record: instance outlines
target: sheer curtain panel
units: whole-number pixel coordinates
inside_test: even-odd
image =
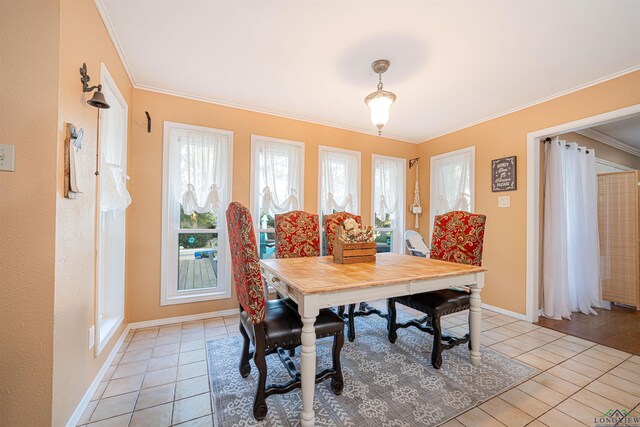
[[[321,168],[321,206],[322,214],[328,214],[345,211],[354,214],[359,214],[360,158],[359,153],[344,151],[333,151],[329,149],[321,149],[319,153]]]
[[[542,314],[546,317],[557,319],[570,318],[572,312],[581,312],[587,314],[596,314],[592,307],[599,305],[599,251],[597,217],[597,176],[595,170],[595,150],[580,147],[575,143],[568,144],[556,137],[549,143],[545,145],[545,168],[542,276]]]

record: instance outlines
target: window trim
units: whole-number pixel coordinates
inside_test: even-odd
[[[428,228],[429,232],[428,239],[428,245],[430,248],[431,242],[431,237],[433,233],[433,221],[432,210],[435,205],[435,201],[433,199],[435,192],[435,182],[434,173],[435,167],[434,163],[438,160],[449,157],[469,152],[471,156],[469,175],[470,177],[470,183],[469,185],[471,190],[470,199],[470,212],[475,212],[475,195],[476,191],[475,184],[475,146],[471,146],[460,149],[451,151],[430,157],[430,179],[429,216],[429,221]]]
[[[260,232],[275,232],[275,229],[263,229],[259,227],[260,223],[256,210],[255,201],[256,190],[255,186],[256,162],[256,147],[258,142],[262,141],[275,143],[294,146],[301,148],[301,154],[302,162],[300,172],[300,188],[298,200],[299,204],[298,210],[304,210],[304,185],[305,143],[300,141],[288,140],[278,138],[251,134],[251,140],[250,163],[250,199],[249,208],[253,218],[254,224],[254,232],[258,238]]]
[[[406,230],[406,213],[404,210],[406,204],[407,188],[407,160],[408,159],[377,154],[372,154],[371,161],[371,223],[374,231],[386,232],[389,231],[394,232],[394,228],[375,228],[375,202],[374,198],[375,190],[375,158],[401,161],[403,165],[402,186],[403,190],[402,195],[402,202],[399,207],[400,211],[400,216],[399,243],[400,249],[397,253],[404,254],[406,250],[404,242],[404,234]]]
[[[231,258],[223,206],[221,214],[222,226],[208,232],[223,235],[222,244],[225,258],[224,263],[223,289],[210,290],[196,289],[189,291],[180,291],[181,295],[177,295],[177,284],[169,278],[171,272],[172,252],[168,244],[170,229],[168,210],[169,170],[171,155],[171,145],[170,132],[172,128],[228,135],[227,184],[226,192],[228,200],[223,200],[223,204],[233,199],[232,189],[233,165],[233,131],[219,129],[176,122],[164,121],[163,134],[163,175],[162,194],[161,271],[161,306],[231,298]],[[199,230],[193,233],[203,233],[203,232]]]

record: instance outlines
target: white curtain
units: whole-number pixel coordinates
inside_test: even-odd
[[[542,276],[543,292],[542,314],[547,317],[557,319],[565,318],[570,319],[571,312],[581,312],[587,314],[596,314],[591,307],[599,304],[599,251],[597,217],[597,177],[595,169],[595,150],[580,147],[575,143],[567,144],[556,137],[550,143],[545,145],[545,179]]]
[[[400,205],[400,201],[405,190],[403,187],[404,177],[404,165],[401,160],[376,157],[373,162],[374,178],[374,212],[379,221],[385,221],[388,213],[391,221],[395,220],[399,217],[399,213],[404,211]]]
[[[302,147],[297,145],[264,140],[254,140],[255,168],[255,189],[253,206],[257,207],[254,216],[257,222],[261,211],[269,215],[300,209],[299,197],[302,189],[302,175],[301,170],[303,162]]]
[[[213,212],[220,210],[223,206],[222,200],[227,200],[222,189],[227,188],[226,165],[228,154],[227,135],[180,129],[171,129],[172,145],[179,151],[179,164],[175,165],[179,168],[179,179],[173,182],[174,188],[172,193],[178,197],[185,214]]]
[[[433,224],[435,216],[454,210],[471,211],[471,175],[473,155],[471,151],[466,150],[461,152],[439,158],[433,160],[432,165],[433,193],[431,196],[432,205],[430,210],[431,212],[430,224]]]
[[[358,155],[352,153],[337,151],[320,150],[321,172],[321,202],[322,214],[330,214],[334,211],[345,211],[354,214],[359,214],[359,190],[360,162]]]

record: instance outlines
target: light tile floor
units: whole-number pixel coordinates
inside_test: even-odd
[[[448,427],[463,426],[547,426],[552,427],[593,426],[595,417],[611,409],[625,409],[640,417],[640,357],[541,327],[483,309],[482,345],[542,370],[535,377],[464,413],[443,425]],[[131,331],[83,415],[78,425],[97,427],[143,426],[212,426],[212,405],[208,379],[205,345],[207,339],[238,335],[238,315]],[[467,330],[467,313],[463,312],[443,318],[443,326],[451,333],[464,334]],[[418,315],[413,309],[397,307],[411,315]]]

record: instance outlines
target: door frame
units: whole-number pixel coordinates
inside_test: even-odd
[[[555,126],[528,133],[527,138],[527,203],[526,260],[526,320],[530,322],[537,322],[539,315],[539,255],[540,217],[539,213],[540,193],[540,142],[546,138],[566,133],[573,132],[615,121],[628,116],[640,113],[640,104],[630,106]]]
[[[101,253],[100,249],[102,242],[100,230],[102,226],[100,203],[100,198],[101,176],[98,175],[96,181],[96,215],[95,264],[95,340],[94,347],[95,355],[98,356],[109,343],[116,332],[124,321],[126,302],[126,256],[124,262],[124,280],[122,292],[122,312],[108,327],[108,331],[102,340],[100,337],[102,336],[100,315],[102,311],[100,306],[105,302],[102,300],[104,293],[104,284],[101,277],[102,270]],[[126,171],[128,156],[128,145],[129,141],[128,128],[129,122],[128,109],[128,105],[120,90],[105,64],[101,62],[100,67],[100,82],[105,89],[107,86],[114,95],[119,103],[123,106],[125,118],[124,135],[125,140],[123,153],[124,155],[123,172],[126,176]],[[101,140],[104,135],[101,128],[103,123],[102,116],[106,112],[100,109],[99,114],[100,119],[97,125],[99,132],[97,150],[102,150],[105,142]],[[123,222],[125,229],[124,234],[123,255],[126,251],[126,243],[127,239],[126,226],[126,213]],[[98,151],[99,158],[102,159],[102,153]]]

